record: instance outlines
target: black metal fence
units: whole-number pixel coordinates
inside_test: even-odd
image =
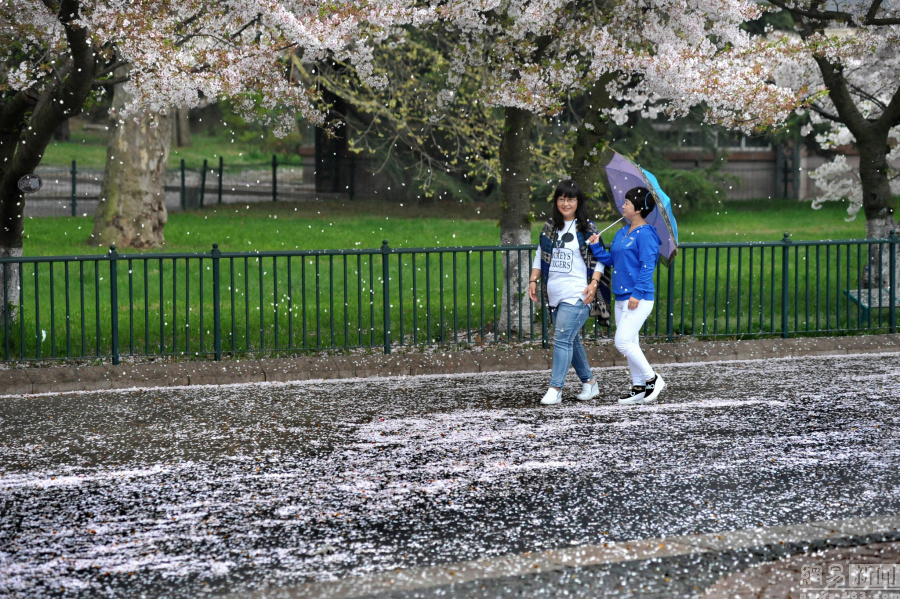
[[[12,258],[0,259],[3,307],[0,311],[0,356],[4,362],[103,357],[117,363],[122,356],[175,356],[212,357],[307,352],[329,349],[375,348],[386,353],[405,346],[473,345],[527,341],[549,343],[545,306],[530,303],[526,288],[534,246],[514,246],[396,249],[385,243],[380,249],[237,253],[221,252],[215,244],[210,253],[120,254],[112,247],[107,255]],[[747,243],[684,244],[671,266],[656,269],[656,304],[642,334],[652,338],[738,338],[896,331],[898,305],[897,256],[900,239],[893,232],[888,239],[833,241],[790,241]],[[592,323],[584,330],[587,337],[607,333]],[[518,271],[508,280],[503,273],[512,267]],[[10,293],[13,278],[21,283]]]
[[[214,161],[205,160],[199,165],[190,168],[182,159],[179,168],[167,170],[165,184],[166,206],[169,211],[196,209],[206,205],[254,202],[303,201],[315,198],[315,164],[311,159],[303,162],[286,162],[273,155],[270,162],[226,164],[221,157]],[[73,160],[70,168],[50,166],[39,168],[38,173],[43,179],[42,190],[28,197],[25,208],[27,216],[93,216],[101,191],[104,173],[102,169],[82,168]]]

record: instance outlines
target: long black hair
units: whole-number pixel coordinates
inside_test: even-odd
[[[556,228],[560,230],[565,227],[565,223],[563,215],[558,208],[557,201],[558,197],[568,197],[577,199],[575,215],[576,225],[576,230],[585,233],[589,232],[589,215],[586,196],[577,182],[571,179],[567,179],[560,182],[557,187],[552,198],[552,219]]]

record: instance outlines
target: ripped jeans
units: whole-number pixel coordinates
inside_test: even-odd
[[[554,327],[554,346],[550,386],[561,389],[564,385],[565,380],[570,364],[574,369],[583,383],[589,382],[593,376],[587,361],[587,357],[580,339],[580,333],[590,314],[590,307],[579,300],[576,304],[560,303],[558,307],[550,309],[550,314]]]

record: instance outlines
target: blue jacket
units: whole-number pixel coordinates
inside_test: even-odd
[[[607,266],[612,266],[612,293],[616,295],[617,301],[633,297],[639,300],[654,301],[655,293],[653,278],[659,255],[660,240],[654,227],[650,225],[643,225],[635,229],[629,236],[627,225],[617,232],[608,253],[599,243],[590,246],[591,251],[600,262]]]

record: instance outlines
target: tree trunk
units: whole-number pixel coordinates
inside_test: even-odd
[[[57,128],[54,133],[54,140],[62,142],[69,142],[71,139],[70,124],[71,123],[67,120],[62,123]]]
[[[19,268],[22,263],[5,263],[0,265],[0,339],[3,339],[7,317],[10,327],[18,320],[20,303],[20,285]],[[24,255],[22,248],[0,247],[0,258],[20,258]]]
[[[886,136],[866,136],[856,140],[860,156],[860,165],[859,170],[863,196],[863,205],[866,218],[866,236],[870,239],[886,239],[892,230],[899,230],[894,216],[894,202],[889,183],[887,154],[889,149]],[[864,287],[888,287],[890,279],[889,246],[885,246],[882,252],[879,246],[870,246],[868,272],[863,281]],[[900,280],[899,271],[897,279]]]
[[[602,186],[598,164],[608,131],[609,119],[601,114],[602,109],[611,108],[614,104],[605,87],[614,79],[613,74],[605,74],[588,91],[586,108],[583,121],[573,146],[573,157],[570,169],[571,176],[582,188],[590,201],[591,213],[601,217],[618,216],[614,208],[607,200]]]
[[[172,143],[177,147],[190,147],[192,143],[191,138],[191,134],[189,120],[189,109],[186,107],[172,108]]]
[[[122,85],[116,85],[110,115],[110,132],[105,173],[92,234],[88,243],[94,245],[116,245],[122,247],[142,248],[159,247],[164,241],[164,227],[167,221],[165,202],[165,178],[170,142],[170,118],[160,113],[143,112],[138,115],[138,123],[133,117],[122,118],[118,115],[129,98]]]
[[[518,108],[506,107],[505,112],[505,127],[500,147],[501,185],[501,215],[500,219],[501,245],[531,245],[531,185],[530,178],[532,161],[530,136],[534,117],[532,113]],[[530,326],[525,316],[528,312],[528,282],[532,264],[528,260],[529,253],[525,251],[514,252],[503,256],[504,282],[500,321],[496,331],[498,337],[511,335]]]
[[[25,198],[23,193],[18,189],[16,180],[10,177],[4,179],[2,185],[2,195],[3,203],[0,207],[0,258],[17,258],[23,256],[23,218]],[[22,263],[5,263],[0,265],[0,340],[3,340],[4,324],[8,319],[10,328],[17,320],[19,315],[20,295],[20,288],[19,269]]]
[[[40,163],[44,152],[61,124],[80,113],[97,75],[96,51],[79,19],[79,3],[75,0],[61,0],[54,11],[63,28],[71,62],[64,79],[55,82],[0,95],[0,257],[23,257],[24,206],[25,196],[18,188],[18,181],[22,176],[34,173]],[[9,316],[10,324],[18,318],[20,281],[18,274],[20,263],[11,263],[0,269],[0,301],[9,304],[5,311],[0,305],[0,319]]]

